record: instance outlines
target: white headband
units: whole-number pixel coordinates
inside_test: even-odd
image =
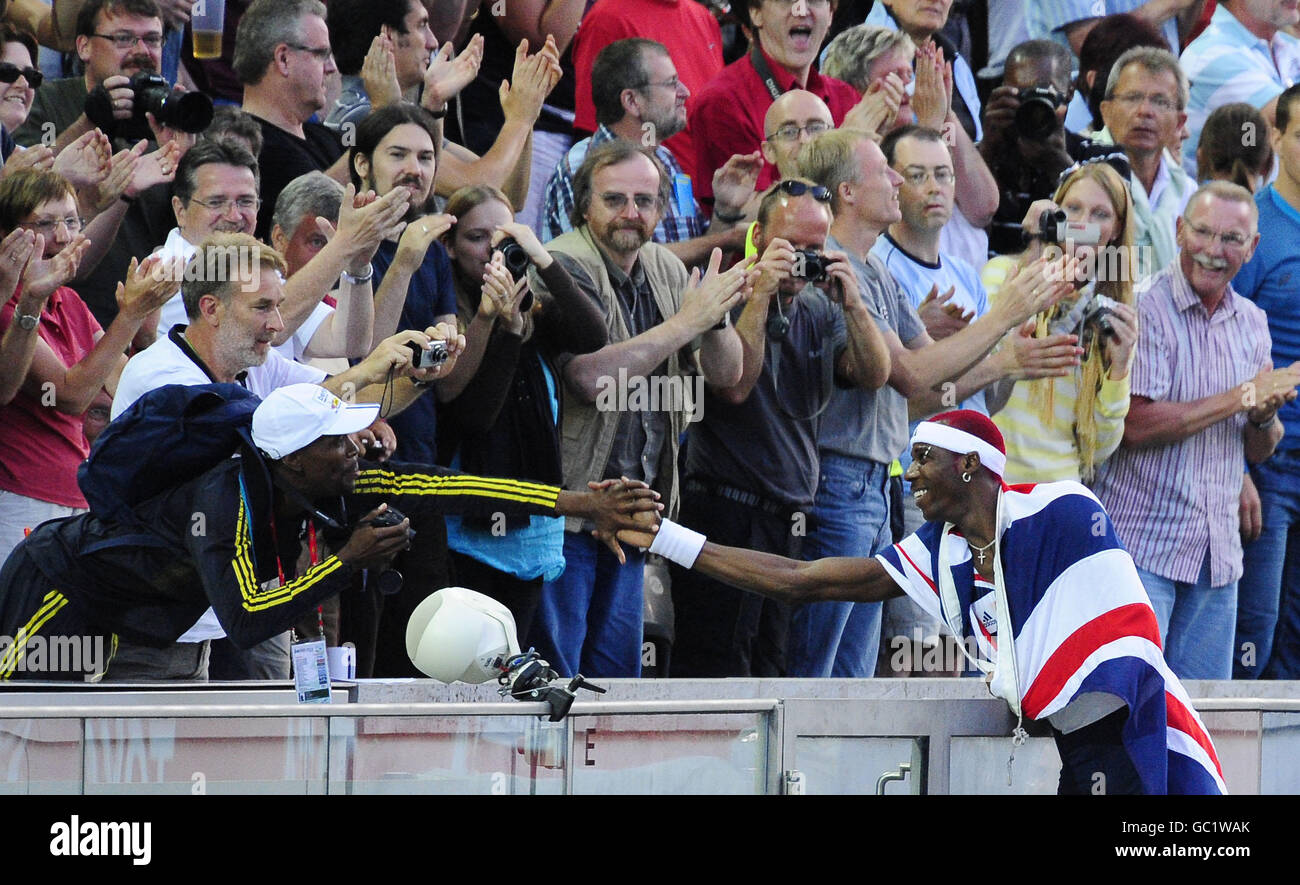
[[[917,427],[911,439],[911,445],[927,444],[960,454],[975,452],[980,456],[981,464],[989,469],[1001,479],[1004,473],[1006,462],[1006,455],[990,443],[970,433],[952,426],[923,420]]]

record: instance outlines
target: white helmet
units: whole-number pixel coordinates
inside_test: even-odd
[[[514,618],[506,606],[480,593],[461,587],[448,587],[435,592],[418,605],[409,619],[406,634],[407,653],[413,664],[426,675],[444,682],[484,683],[496,679],[502,670],[494,662],[520,653]]]

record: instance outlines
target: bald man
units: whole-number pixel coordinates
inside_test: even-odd
[[[764,139],[760,145],[764,159],[777,167],[782,179],[798,177],[797,156],[803,145],[821,133],[835,128],[830,109],[822,99],[810,92],[803,90],[792,90],[783,94],[772,103],[764,117]]]

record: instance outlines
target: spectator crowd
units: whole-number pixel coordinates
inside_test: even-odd
[[[585,492],[617,477],[652,488],[667,516],[719,543],[802,559],[877,555],[925,521],[907,481],[912,430],[936,413],[965,408],[991,417],[1005,439],[1007,485],[1076,480],[1103,503],[1153,605],[1169,667],[1181,678],[1300,678],[1300,12],[1292,0],[987,0],[506,0],[228,0],[219,56],[195,52],[189,0],[80,0],[74,20],[32,0],[9,0],[0,34],[0,558],[41,568],[34,528],[88,511],[78,472],[97,437],[163,385],[238,384],[260,398],[297,383],[319,384],[345,402],[379,403],[379,418],[350,439],[351,458],[401,477],[404,462]],[[256,630],[223,609],[116,636],[106,679],[288,678],[293,633],[356,646],[359,676],[416,676],[403,640],[408,616],[431,591],[461,584],[504,603],[520,635],[563,675],[672,677],[952,675],[965,667],[914,602],[813,602],[792,607],[672,565],[670,611],[645,599],[646,551],[611,543],[593,511],[478,506],[411,511],[413,539],[387,569],[362,569],[296,623]],[[299,519],[299,538],[270,540],[285,588],[318,568],[316,510]],[[276,458],[267,488],[330,489],[295,477],[297,460]],[[0,571],[0,627],[35,631],[5,601]],[[437,341],[449,356],[435,373],[413,365]],[[198,93],[214,105],[196,121],[177,108]]]

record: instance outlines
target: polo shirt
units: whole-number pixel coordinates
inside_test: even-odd
[[[621,39],[637,37],[655,40],[667,48],[680,80],[692,94],[687,103],[688,121],[695,111],[697,95],[724,67],[720,27],[715,17],[702,5],[694,0],[599,0],[582,20],[571,46],[575,77],[575,129],[583,133],[595,132],[597,124],[592,94],[591,74],[596,56],[608,45]],[[696,150],[689,128],[663,142],[681,163],[686,174],[693,176]]]
[[[169,384],[194,385],[212,383],[216,381],[206,366],[201,363],[183,338],[184,326],[173,326],[167,334],[129,360],[121,375],[112,406],[111,418],[115,419],[133,403],[147,392]],[[262,365],[250,367],[236,378],[240,383],[259,397],[264,398],[275,389],[295,383],[321,383],[328,375],[318,368],[288,360],[272,349]]]
[[[748,154],[757,150],[764,139],[763,119],[774,99],[752,64],[751,55],[747,54],[729,65],[701,90],[688,126],[696,143],[696,156],[694,182],[697,196],[702,200],[712,200],[712,176],[735,154]],[[835,125],[839,127],[847,113],[859,100],[858,93],[849,84],[811,70],[804,86],[800,87],[795,78],[763,53],[778,88],[783,92],[801,87],[822,98],[830,109]],[[776,166],[766,162],[757,180],[756,190],[760,192],[777,180]]]
[[[1187,125],[1190,135],[1182,154],[1183,166],[1191,176],[1196,177],[1196,151],[1201,131],[1210,112],[1225,104],[1242,101],[1260,109],[1300,78],[1300,41],[1280,31],[1269,42],[1252,35],[1221,3],[1215,10],[1209,26],[1183,52],[1179,62],[1190,82]]]

